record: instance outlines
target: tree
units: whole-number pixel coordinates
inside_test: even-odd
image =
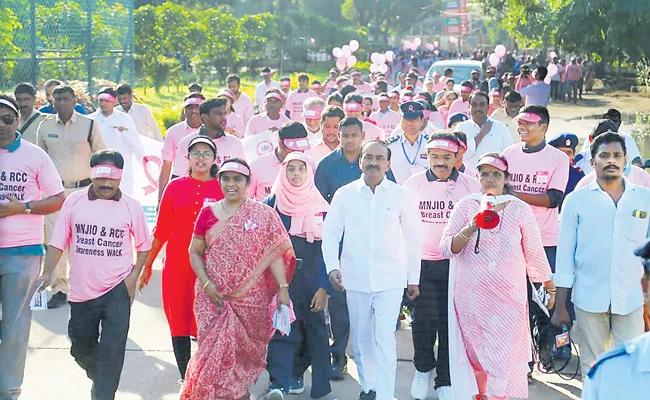
[[[239,23],[243,41],[242,47],[243,61],[245,59],[249,72],[253,66],[253,63],[264,58],[265,52],[269,43],[278,38],[278,27],[276,17],[269,13],[261,13],[252,15],[248,14],[239,19]]]
[[[4,27],[0,31],[0,54],[7,58],[16,57],[21,53],[22,49],[14,44],[14,40],[16,33],[20,31],[22,25],[17,17],[10,8],[7,7],[0,9],[0,26]],[[13,74],[16,63],[14,60],[6,63],[0,63],[0,76],[5,77],[11,76]],[[1,83],[4,79],[0,79]]]

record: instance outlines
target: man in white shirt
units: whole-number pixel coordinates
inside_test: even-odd
[[[346,294],[352,334],[355,359],[362,389],[359,400],[394,400],[397,354],[395,334],[395,322],[398,318],[405,286],[410,299],[418,298],[421,253],[420,220],[414,200],[408,191],[387,179],[385,175],[390,167],[391,151],[383,141],[371,140],[361,146],[360,166],[363,172],[361,178],[340,188],[334,195],[323,229],[323,255],[330,281],[336,290],[346,290]],[[339,261],[339,247],[345,231],[345,236]]]
[[[268,90],[272,88],[281,89],[280,85],[277,81],[272,81],[271,76],[271,69],[268,67],[264,67],[262,70],[260,75],[263,77],[263,81],[256,85],[254,94],[255,110],[256,113],[262,112],[264,109],[264,105],[265,95]]]
[[[236,114],[242,117],[246,125],[255,112],[253,102],[249,96],[240,91],[241,81],[239,76],[235,74],[232,74],[227,77],[226,81],[229,89],[232,93],[234,97],[233,107]]]
[[[603,119],[598,122],[593,132],[584,143],[582,151],[574,158],[575,165],[583,170],[586,175],[593,172],[592,160],[590,146],[597,136],[598,136],[609,131],[619,133],[624,139],[626,147],[626,159],[631,163],[640,166],[641,164],[641,155],[638,147],[633,137],[629,135],[619,132],[619,124],[609,119]]]
[[[125,160],[122,179],[120,183],[120,189],[127,194],[131,194],[133,187],[133,157],[143,157],[144,152],[142,143],[139,138],[136,126],[132,118],[124,112],[116,110],[117,100],[117,94],[114,88],[102,88],[97,96],[100,106],[95,112],[89,115],[96,122],[102,137],[107,147],[116,150],[122,154]]]
[[[476,166],[479,158],[484,154],[492,152],[501,153],[504,149],[513,144],[513,139],[509,129],[504,123],[488,118],[487,114],[489,107],[489,96],[483,92],[474,92],[470,98],[469,111],[472,118],[458,124],[455,129],[460,131],[466,134],[468,141],[468,149],[463,161],[470,170],[476,170]]]
[[[512,119],[517,116],[523,104],[521,95],[515,91],[509,91],[505,96],[502,102],[503,107],[499,108],[492,112],[490,118],[503,123],[507,125],[510,131],[514,143],[519,143],[521,140],[519,135],[517,123]]]
[[[592,164],[596,172],[596,180],[583,189],[572,192],[564,201],[561,215],[555,274],[553,280],[557,288],[556,310],[550,321],[557,327],[564,325],[570,326],[571,321],[565,304],[569,289],[573,287],[572,299],[575,306],[577,326],[580,339],[580,357],[583,373],[587,372],[591,364],[610,347],[613,340],[615,347],[644,333],[643,309],[644,297],[641,282],[643,271],[641,260],[634,255],[634,251],[645,242],[650,233],[650,190],[630,183],[623,177],[626,154],[625,140],[617,133],[609,132],[597,137],[592,144]]]
[[[149,107],[143,104],[134,103],[132,88],[127,84],[120,84],[116,89],[119,106],[117,106],[117,110],[128,114],[133,120],[140,135],[148,137],[158,141],[163,141],[163,137]]]

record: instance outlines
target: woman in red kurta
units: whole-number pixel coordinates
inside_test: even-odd
[[[199,213],[205,205],[216,202],[224,198],[220,185],[216,177],[216,169],[215,161],[216,147],[209,138],[197,137],[189,145],[190,174],[173,179],[165,188],[160,204],[157,222],[153,235],[154,239],[140,282],[140,290],[147,285],[152,273],[152,266],[163,245],[167,243],[166,255],[163,261],[162,278],[162,295],[164,311],[170,327],[174,352],[181,378],[184,379],[191,352],[190,336],[197,337],[197,328],[193,310],[195,275],[190,263],[189,248],[195,223]]]

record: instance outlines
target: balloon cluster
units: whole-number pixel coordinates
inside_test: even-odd
[[[412,40],[412,41],[408,40],[408,39],[403,41],[403,44],[402,49],[405,51],[409,50],[414,51],[415,51],[419,48],[422,43],[422,42],[421,38],[417,37]]]
[[[500,63],[502,58],[507,54],[507,48],[502,44],[500,44],[495,47],[494,51],[495,52],[490,55],[488,59],[489,63],[491,66],[496,68],[499,64]]]
[[[357,40],[353,39],[347,44],[340,47],[334,47],[332,51],[332,55],[337,59],[336,63],[336,67],[340,70],[344,70],[352,67],[357,63],[357,57],[352,54],[358,50],[359,50],[360,45]]]
[[[380,73],[385,74],[388,72],[389,68],[386,63],[392,63],[395,59],[395,53],[389,50],[384,53],[373,52],[370,58],[372,63],[370,67],[370,72],[373,73],[379,72]]]

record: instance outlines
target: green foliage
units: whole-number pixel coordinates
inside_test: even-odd
[[[0,54],[6,55],[7,58],[16,57],[21,52],[21,48],[14,44],[14,37],[22,27],[22,25],[19,21],[18,17],[11,8],[6,7],[4,8],[0,8],[0,26],[3,26],[0,30]],[[0,76],[7,76],[12,74],[17,62],[12,61],[7,63],[0,63]]]

